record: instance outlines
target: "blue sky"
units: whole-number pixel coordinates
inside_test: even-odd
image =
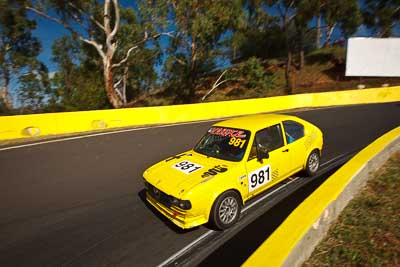
[[[52,53],[52,46],[54,41],[59,38],[70,33],[63,27],[53,22],[46,19],[40,17],[36,17],[37,19],[37,29],[32,33],[42,42],[42,51],[38,59],[45,63],[49,69],[50,72],[53,72],[57,70],[56,65],[51,61]]]

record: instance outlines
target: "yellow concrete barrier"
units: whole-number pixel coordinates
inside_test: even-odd
[[[314,247],[327,231],[331,222],[338,216],[340,212],[354,195],[365,183],[370,173],[380,167],[395,151],[400,149],[400,126],[382,136],[369,145],[355,156],[330,177],[304,201],[299,205],[273,233],[247,260],[244,264],[243,267],[266,266],[288,266],[292,267],[301,265],[306,258],[310,255]]]
[[[305,94],[265,98],[244,100],[227,101],[195,104],[154,107],[135,108],[112,110],[107,110],[76,112],[9,116],[0,116],[0,140],[4,140],[30,137],[73,133],[120,127],[174,123],[227,117],[241,115],[309,107],[316,107],[340,105],[389,102],[400,101],[400,87],[384,88]]]

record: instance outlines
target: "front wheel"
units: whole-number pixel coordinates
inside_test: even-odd
[[[306,173],[310,176],[314,176],[318,170],[320,165],[320,156],[318,150],[313,150],[308,157],[306,165],[306,170],[305,168]]]
[[[241,208],[241,203],[240,198],[236,192],[232,191],[227,191],[220,195],[215,202],[212,208],[210,216],[210,220],[213,225],[220,230],[223,230],[228,228],[237,222],[240,216]]]

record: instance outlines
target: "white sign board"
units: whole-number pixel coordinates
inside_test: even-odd
[[[348,40],[346,64],[346,76],[382,77],[400,77],[400,38],[351,38]]]

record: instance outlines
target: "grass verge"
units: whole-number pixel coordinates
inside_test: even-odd
[[[302,265],[307,267],[312,266],[400,266],[400,151],[392,156],[390,160],[379,170],[371,177],[375,177],[368,182],[366,187],[353,199],[343,211],[334,225],[332,225],[327,235],[323,240],[316,248],[309,259]]]

